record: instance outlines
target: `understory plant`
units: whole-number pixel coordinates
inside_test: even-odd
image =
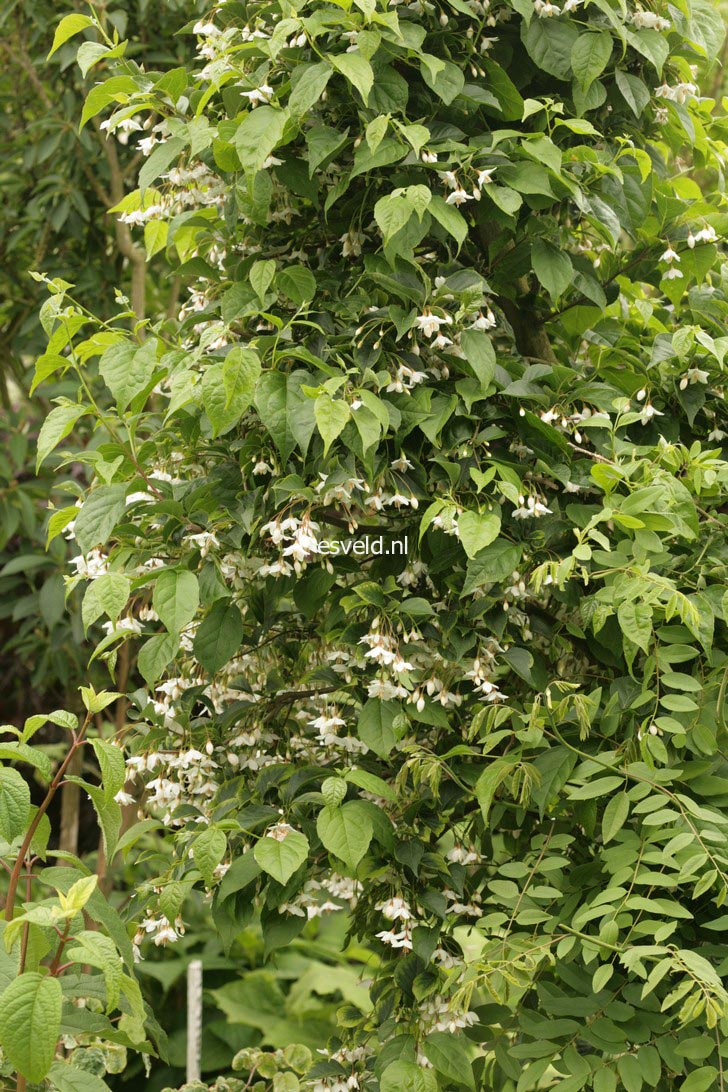
[[[537,1088],[706,1092],[725,1088],[728,782],[725,754],[725,372],[728,269],[723,260],[726,127],[716,66],[724,31],[708,0],[644,6],[611,0],[275,1],[223,4],[179,30],[196,38],[197,63],[157,71],[153,54],[131,56],[95,13],[64,18],[54,40],[99,73],[79,123],[102,117],[111,142],[129,131],[144,155],[137,186],[113,210],[185,287],[175,319],[143,319],[121,294],[113,318],[97,321],[68,279],[48,277],[38,381],[75,375],[79,398],[57,397],[38,438],[37,460],[85,466],[89,488],[49,515],[49,536],[70,536],[78,548],[67,588],[83,587],[84,626],[103,620],[108,632],[91,654],[115,677],[122,650],[132,659],[127,712],[112,744],[94,740],[103,784],[88,786],[112,858],[124,808],[164,827],[164,867],[138,885],[123,940],[145,952],[178,942],[192,892],[204,892],[225,952],[255,927],[270,967],[297,943],[314,947],[322,917],[346,915],[342,968],[356,967],[367,988],[341,977],[339,1010],[309,1058],[263,1035],[221,1079],[260,1089],[528,1092]],[[83,977],[73,994],[45,942],[74,931],[93,880],[80,874],[47,905],[13,892],[31,851],[27,811],[9,843],[8,959],[25,936],[36,958],[6,990],[36,990],[63,1012],[98,987]],[[105,1006],[123,1005],[120,1032],[147,1054],[131,972],[105,969]],[[1,1017],[0,1043],[21,1076],[59,1083],[52,1049],[30,1069],[14,1044],[24,1024]],[[106,933],[81,931],[85,965]],[[92,436],[84,449],[64,442],[79,421]],[[64,1030],[63,1051],[90,1034]]]

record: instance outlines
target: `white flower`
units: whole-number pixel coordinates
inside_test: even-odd
[[[294,833],[294,828],[285,822],[281,821],[267,831],[266,836],[274,839],[280,842],[284,841],[291,833]]]
[[[252,107],[260,103],[269,103],[274,93],[274,89],[266,84],[261,85],[261,86],[250,91],[243,91],[242,95],[250,101]]]
[[[408,931],[405,930],[399,933],[391,931],[383,931],[375,935],[379,939],[384,943],[389,945],[394,948],[412,949],[412,942]]]
[[[519,507],[513,511],[513,516],[515,519],[538,518],[547,514],[551,514],[552,510],[545,506],[542,502],[532,495],[530,495],[525,502],[523,497],[519,497]]]
[[[554,16],[560,14],[560,9],[557,5],[541,0],[534,0],[534,9],[540,18],[545,18]]]
[[[420,330],[429,338],[438,333],[440,326],[452,323],[452,317],[446,314],[442,317],[432,314],[427,307],[423,314],[416,316],[415,323],[416,328]]]
[[[683,275],[681,271],[673,266],[664,271],[663,276],[664,280],[682,279]]]
[[[673,250],[668,244],[668,248],[664,251],[659,260],[663,262],[671,263],[675,261],[680,262],[680,258],[677,252]]]
[[[665,414],[661,411],[657,411],[654,406],[648,403],[642,410],[640,418],[642,425],[647,424],[654,416],[662,416]]]
[[[474,199],[474,195],[468,194],[463,188],[459,187],[451,192],[446,199],[446,204],[459,206],[469,201]]]
[[[431,151],[423,150],[421,153],[421,159],[424,163],[429,164],[437,163],[438,159],[437,154]]]
[[[487,330],[495,327],[497,325],[495,316],[490,308],[487,308],[485,316],[481,310],[473,323],[472,328],[478,330]]]
[[[350,256],[360,256],[362,249],[362,245],[366,240],[365,235],[350,228],[345,234],[340,237],[342,244],[342,256],[346,258]]]
[[[141,634],[143,629],[141,622],[137,619],[130,617],[126,617],[117,620],[116,622],[110,621],[103,623],[102,627],[107,634],[114,632],[129,632],[135,634]]]
[[[634,26],[638,29],[653,29],[659,31],[663,31],[669,29],[671,25],[670,21],[653,12],[638,11],[632,14],[631,20]]]
[[[213,532],[204,531],[199,533],[188,536],[188,540],[196,547],[200,549],[201,557],[206,558],[212,548],[219,548],[220,543]]]
[[[695,242],[715,242],[717,238],[716,232],[712,226],[709,225],[697,232],[695,236],[694,235]]]
[[[482,169],[478,171],[477,180],[477,185],[481,187],[492,182],[492,176],[497,167],[490,167],[492,168]]]
[[[383,916],[389,920],[407,920],[411,919],[412,915],[410,908],[407,902],[400,897],[392,897],[385,902],[377,904],[375,908],[382,912]]]
[[[679,385],[681,390],[685,390],[689,384],[697,384],[695,383],[707,384],[709,377],[709,373],[696,367],[693,367],[687,371],[681,380]]]

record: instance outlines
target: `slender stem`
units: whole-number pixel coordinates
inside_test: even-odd
[[[69,939],[71,924],[70,918],[66,923],[65,929],[60,935],[60,940],[54,958],[50,967],[50,973],[53,977],[57,974],[60,968],[60,960],[64,949]]]
[[[59,767],[49,787],[45,797],[38,809],[29,827],[19,852],[9,880],[5,909],[5,921],[12,921],[13,917],[18,885],[26,857],[34,836],[43,816],[50,806],[62,782],[66,771],[76,751],[83,745],[85,733],[92,715],[88,713],[78,735],[74,737],[73,742],[65,758]]]

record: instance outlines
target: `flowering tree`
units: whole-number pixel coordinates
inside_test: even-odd
[[[723,28],[706,0],[655,11],[598,0],[414,3],[275,3],[227,3],[194,25],[200,62],[161,72],[130,58],[95,16],[72,15],[57,27],[56,46],[82,32],[110,72],[89,94],[81,124],[105,114],[109,134],[146,125],[138,188],[115,208],[122,222],[143,233],[148,259],[163,251],[188,289],[177,323],[146,321],[129,334],[126,302],[112,322],[96,323],[66,281],[51,278],[42,318],[51,342],[37,375],[76,374],[79,400],[57,399],[37,442],[42,463],[82,418],[96,427],[94,442],[72,456],[89,467],[90,487],[79,503],[51,514],[48,534],[74,536],[86,626],[105,617],[109,632],[92,654],[114,671],[120,647],[133,646],[140,686],[130,694],[125,785],[104,746],[93,794],[111,862],[125,805],[165,825],[172,861],[140,889],[128,922],[138,949],[177,941],[191,891],[203,889],[227,949],[250,922],[260,928],[269,961],[301,934],[312,941],[324,915],[347,915],[371,988],[346,997],[322,1059],[242,1052],[240,1087],[399,1090],[724,1089],[722,1036],[728,1026],[722,905],[728,892],[724,759],[725,648],[722,381],[728,301],[720,252],[725,121],[708,95]],[[50,991],[41,959],[7,988]],[[18,1022],[0,1018],[0,1041],[22,1076],[24,1060],[13,1044]],[[366,558],[350,539],[379,535],[388,547]],[[30,938],[49,927],[24,910]],[[126,1036],[141,1049],[142,1011]],[[26,837],[13,869],[16,883],[28,850]],[[59,1023],[48,1022],[49,1067]]]

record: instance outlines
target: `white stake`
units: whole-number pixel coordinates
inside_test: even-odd
[[[201,1077],[201,1047],[202,1025],[202,961],[194,960],[188,964],[187,981],[187,1059],[186,1078],[187,1082],[199,1081]]]

